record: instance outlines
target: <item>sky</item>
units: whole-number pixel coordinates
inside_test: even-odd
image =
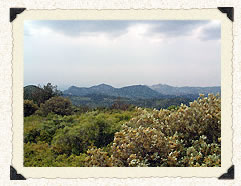
[[[174,86],[220,86],[221,82],[221,25],[219,21],[213,20],[145,20],[94,20],[90,21],[86,20],[40,20],[36,21],[24,21],[24,85],[43,85],[49,82],[63,90],[73,85],[81,87],[88,87],[104,83],[111,85],[115,88],[133,85],[143,85],[166,84]]]

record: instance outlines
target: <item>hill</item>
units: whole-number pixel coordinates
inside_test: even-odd
[[[153,85],[148,87],[164,95],[173,95],[177,96],[190,95],[195,95],[204,94],[206,95],[210,93],[217,94],[217,93],[221,94],[221,88],[220,86],[206,87],[190,87],[186,86],[182,87],[176,87],[164,84],[156,84],[158,85]]]
[[[97,94],[109,96],[120,97],[134,99],[138,99],[136,98],[142,99],[159,98],[163,97],[162,94],[157,92],[158,91],[153,90],[147,86],[145,85],[136,85],[119,88],[115,88],[109,85],[104,84],[100,84],[100,85],[93,86],[88,88],[84,87],[80,87],[72,86],[68,89],[64,91],[63,92],[64,95],[75,96],[86,96],[92,94]]]
[[[33,85],[27,85],[29,86],[25,86],[24,89],[24,99],[31,99],[33,93],[41,89],[37,86]]]
[[[175,87],[167,85],[160,84],[151,86],[141,85],[136,85],[128,86],[120,88],[115,88],[109,85],[105,84],[101,84],[90,87],[82,87],[70,86],[67,90],[63,91],[63,96],[67,97],[71,100],[74,105],[86,106],[91,108],[102,107],[109,107],[113,105],[117,101],[118,101],[124,104],[129,104],[142,107],[155,108],[159,109],[162,108],[166,108],[172,105],[179,105],[182,103],[188,105],[192,101],[198,98],[199,94],[201,93],[206,95],[210,93],[216,94],[221,92],[221,87]],[[32,93],[41,88],[32,85],[24,87],[24,99],[31,98]]]

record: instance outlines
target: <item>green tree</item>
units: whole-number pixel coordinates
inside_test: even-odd
[[[53,113],[64,116],[65,115],[71,115],[73,111],[73,109],[71,101],[69,99],[62,97],[52,97],[44,103],[41,104],[40,109],[38,113],[39,114],[45,116],[52,112]]]
[[[56,88],[58,87],[51,84],[52,83],[47,83],[47,85],[44,85],[42,88],[40,85],[36,86],[31,85],[24,88],[24,99],[33,100],[33,102],[40,106],[41,103],[43,103],[52,97],[59,96],[63,95],[61,94],[63,93]]]
[[[53,86],[51,83],[47,83],[47,85],[44,85],[42,89],[43,89],[44,94],[43,96],[45,101],[53,97],[57,96],[61,96],[62,94],[62,92],[57,89],[57,86]]]
[[[34,103],[32,100],[24,100],[24,117],[29,116],[35,113],[35,112],[38,108],[39,107],[35,104]]]
[[[53,154],[52,149],[47,143],[41,142],[37,142],[39,143],[28,143],[24,145],[24,166],[29,167],[47,167],[52,166],[55,159],[54,156],[54,152]]]

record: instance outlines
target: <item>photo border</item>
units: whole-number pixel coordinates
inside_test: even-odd
[[[10,22],[12,22],[16,18],[16,16],[19,17],[19,15],[16,14],[19,14],[22,13],[25,10],[25,8],[17,8],[18,10],[16,11],[16,8],[12,8],[12,11],[10,9]],[[219,179],[234,179],[234,166],[233,165],[229,168],[227,173],[225,173],[219,177]],[[218,7],[219,10],[222,11],[223,13],[227,13],[227,16],[231,21],[233,21],[233,8],[232,7]],[[13,67],[13,85],[16,85],[17,82],[19,82],[19,80],[16,80],[16,74],[14,74],[14,67]],[[13,86],[13,90],[15,90],[15,91],[13,91],[13,96],[14,99],[16,95],[20,93],[16,89],[14,89],[15,86]],[[13,51],[13,66],[14,66],[14,61],[16,65],[16,57],[18,57],[19,53],[17,55],[14,55],[14,51]],[[13,32],[14,42],[18,39],[20,39],[15,37],[15,35],[18,35],[19,36],[19,33],[18,34],[16,34],[16,32]],[[223,77],[222,77],[222,86],[221,86],[222,94],[223,94]],[[222,52],[225,51],[225,54],[227,52],[227,55],[230,54],[230,51],[222,50]],[[118,12],[118,11],[127,11],[127,10],[111,10],[112,11]],[[25,171],[23,169],[28,168],[28,167],[25,167],[23,169],[20,169],[20,173]],[[166,10],[166,11],[180,11],[180,9],[177,10]],[[11,172],[14,172],[14,168],[11,166]],[[190,11],[194,9],[182,10],[181,11]],[[18,48],[19,51],[19,47],[14,43],[14,47],[16,49],[16,46]],[[95,11],[95,10],[81,10],[81,11]],[[232,80],[230,81],[230,77],[228,78],[231,83],[231,84],[229,84],[232,87]],[[134,10],[134,11],[146,11],[146,10]],[[223,66],[223,54],[222,54],[222,66]],[[13,175],[16,175],[13,173],[10,174],[10,177],[11,177],[11,175],[14,177]],[[192,176],[186,175],[184,177],[192,177],[193,175]],[[225,46],[227,44],[228,40],[226,39]],[[57,11],[67,11],[67,10],[57,10]],[[222,157],[223,157],[223,148],[221,147],[222,148]],[[14,112],[13,112],[13,121],[14,121]],[[79,11],[79,10],[71,10],[71,11]],[[110,11],[110,10],[102,10],[102,11]],[[222,34],[222,41],[223,41],[223,37],[224,35]],[[222,49],[224,48],[223,46],[223,42],[222,42]],[[230,112],[232,116],[232,110],[230,110]],[[38,11],[38,10],[31,10],[31,11]],[[49,11],[56,11],[56,10],[49,10]],[[17,176],[19,176],[20,174],[17,174],[17,172],[16,173]],[[227,36],[225,35],[227,38],[231,36]],[[232,66],[232,60],[230,64]],[[232,75],[232,69],[231,69],[231,75]],[[230,71],[227,73],[227,71],[226,72],[227,74],[230,73]],[[13,162],[14,162],[14,156],[13,156]],[[167,167],[161,167],[162,169]],[[150,10],[147,11],[154,11],[150,9]],[[162,9],[161,11],[165,11],[165,10]],[[227,58],[230,57],[230,56],[226,56]],[[133,10],[128,10],[128,11],[133,11]],[[222,68],[222,73],[223,73],[223,68]],[[222,106],[222,111],[223,111],[223,106]],[[177,167],[172,167],[172,169]],[[208,167],[209,169],[213,167]],[[104,176],[104,177],[109,177],[109,176]],[[204,9],[201,9],[202,12]],[[225,28],[222,26],[222,29]],[[223,95],[221,95],[223,99]],[[231,106],[232,106],[232,102],[231,102]],[[223,121],[223,117],[222,117],[222,121]],[[145,176],[141,176],[141,177],[145,177]],[[63,177],[63,178],[67,178],[67,177]],[[15,29],[15,31],[18,31]],[[226,49],[229,49],[225,47]],[[232,55],[231,55],[231,58],[232,58]],[[232,95],[232,92],[231,92],[231,95]],[[13,105],[14,105],[14,102],[13,102]],[[223,138],[222,138],[222,141],[223,141]],[[58,169],[61,167],[58,167]],[[105,168],[103,167],[101,169]],[[185,167],[185,169],[188,167]],[[189,167],[189,169],[192,167]],[[90,177],[93,177],[93,176],[90,176]],[[130,176],[127,176],[129,178]],[[13,27],[15,26],[13,25]],[[229,42],[231,42],[230,40]],[[18,165],[16,167],[18,167]],[[40,169],[42,169],[42,167]],[[139,167],[138,169],[140,169]],[[183,175],[181,175],[183,177]],[[226,175],[225,177],[224,175]],[[98,175],[97,177],[99,177]],[[132,175],[131,177],[133,177]],[[136,176],[134,176],[136,178]],[[137,177],[139,177],[138,175]],[[162,177],[161,175],[160,177]],[[40,10],[43,11],[43,10]],[[13,31],[14,31],[14,28]],[[21,43],[21,40],[20,43]],[[228,81],[225,81],[228,82]],[[14,110],[14,107],[13,110]],[[223,135],[223,132],[222,132]],[[14,149],[13,149],[14,152]],[[156,169],[153,167],[153,168]],[[100,176],[103,177],[103,176]],[[116,177],[116,176],[113,176]],[[126,176],[123,176],[126,177]],[[176,176],[173,176],[176,177]],[[23,31],[23,29],[22,30]],[[229,75],[230,76],[230,74]],[[14,128],[14,126],[13,127]],[[14,135],[13,136],[14,137]]]

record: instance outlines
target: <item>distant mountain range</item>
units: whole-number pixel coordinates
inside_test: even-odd
[[[217,94],[217,93],[221,94],[221,87],[175,87],[167,85],[160,84],[151,86],[142,85],[138,85],[128,86],[120,88],[115,88],[109,85],[105,84],[101,84],[87,88],[88,87],[81,87],[71,86],[66,90],[62,92],[64,97],[68,97],[74,105],[87,106],[91,108],[102,107],[109,107],[113,105],[117,101],[121,101],[122,103],[129,104],[142,107],[155,108],[159,109],[162,108],[167,108],[172,105],[179,105],[182,103],[188,105],[192,101],[198,98],[201,93],[206,95],[209,93]],[[40,88],[34,85],[24,86],[24,99],[28,99],[32,93],[34,91]]]
[[[206,87],[190,87],[186,86],[182,87],[176,87],[164,84],[159,84],[155,85],[149,86],[151,89],[156,91],[164,95],[173,95],[177,96],[190,95],[192,94],[193,95],[205,94],[206,95],[210,93],[217,94],[217,93],[221,94],[221,88],[220,86]]]
[[[115,88],[109,85],[105,84],[102,84],[94,86],[88,88],[84,87],[80,87],[72,86],[63,92],[64,95],[75,96],[82,96],[80,97],[87,96],[92,94],[99,95],[103,95],[116,97],[120,97],[134,99],[144,99],[163,98],[176,96],[195,95],[204,94],[206,95],[210,93],[217,94],[217,93],[221,93],[221,87],[215,86],[217,87],[175,87],[167,85],[162,84],[152,85],[154,86],[138,85],[128,86],[120,88]]]
[[[64,95],[79,96],[87,96],[93,94],[97,94],[109,96],[120,97],[126,98],[141,99],[159,98],[163,97],[162,94],[156,91],[145,85],[138,85],[128,86],[120,88],[115,88],[109,85],[103,84],[99,84],[101,85],[93,86],[88,88],[84,87],[80,87],[72,86],[68,89],[64,91],[63,92]]]

